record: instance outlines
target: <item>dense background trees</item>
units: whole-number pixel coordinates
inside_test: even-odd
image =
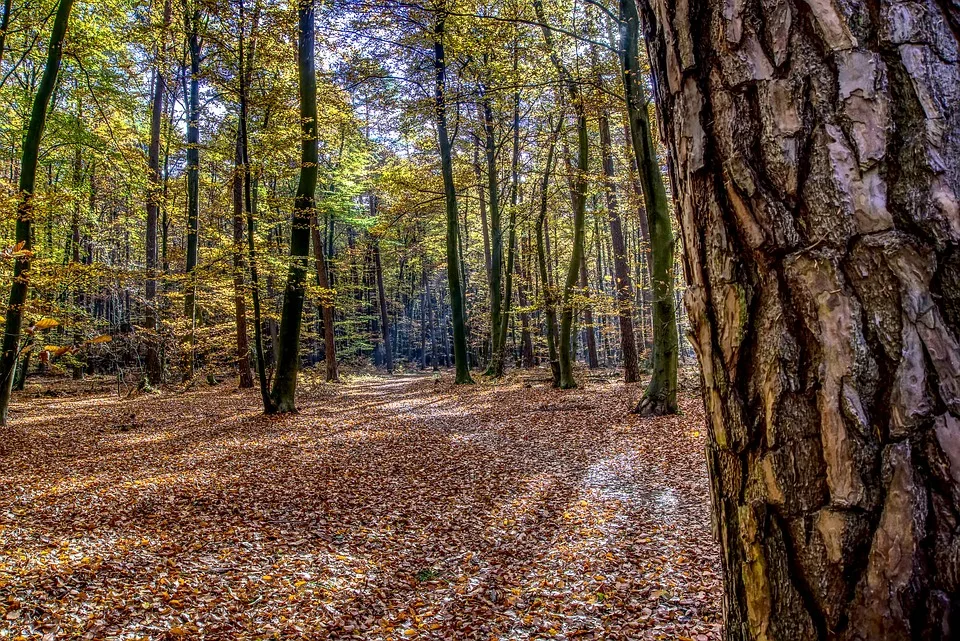
[[[274,403],[291,410],[296,368],[326,361],[325,378],[337,380],[337,361],[386,368],[459,366],[457,380],[468,382],[470,368],[498,378],[509,367],[553,363],[561,387],[575,386],[574,359],[592,367],[624,367],[628,381],[652,368],[675,380],[675,367],[656,354],[657,336],[678,347],[664,326],[665,294],[674,324],[674,250],[670,233],[651,255],[648,184],[664,185],[664,167],[655,155],[655,138],[636,156],[632,123],[651,118],[645,89],[622,91],[622,50],[637,33],[622,29],[619,6],[535,2],[327,3],[316,7],[316,59],[317,117],[301,111],[303,82],[298,81],[299,4],[256,0],[170,2],[77,4],[38,159],[29,259],[35,263],[25,322],[58,322],[19,344],[18,371],[66,367],[75,372],[119,370],[146,386],[232,371],[244,387],[252,384],[251,370],[273,383]],[[13,3],[3,59],[4,142],[5,220],[15,219],[27,114],[44,70],[53,5]],[[25,262],[10,224],[0,226],[7,252],[1,269]],[[634,41],[629,78],[646,85],[645,64]],[[317,162],[295,152],[316,130]],[[113,340],[79,348],[83,341],[102,335]],[[316,189],[299,176],[316,170]],[[263,367],[257,367],[257,345],[263,345]],[[654,410],[673,411],[668,401]]]

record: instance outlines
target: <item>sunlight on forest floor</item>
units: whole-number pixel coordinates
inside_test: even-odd
[[[720,639],[720,585],[718,551],[710,535],[707,476],[703,458],[701,401],[685,395],[680,416],[645,420],[626,413],[641,388],[597,379],[583,389],[559,393],[539,379],[454,388],[447,373],[437,382],[430,376],[366,377],[338,387],[318,385],[302,390],[299,415],[272,418],[258,414],[256,391],[235,391],[230,384],[121,399],[108,387],[92,382],[83,396],[19,398],[12,407],[12,424],[0,448],[0,638],[73,639],[193,638],[470,639]]]

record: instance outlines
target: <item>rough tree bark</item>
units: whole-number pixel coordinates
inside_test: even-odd
[[[559,114],[556,127],[552,128],[547,146],[548,150],[544,165],[544,172],[541,180],[539,209],[535,227],[537,261],[543,293],[543,305],[546,329],[545,335],[548,347],[548,354],[553,381],[553,387],[559,388],[561,383],[561,372],[557,344],[558,331],[556,314],[557,298],[549,267],[549,250],[547,244],[548,234],[545,228],[548,214],[549,196],[549,188],[555,159],[557,142],[563,127],[563,115]]]
[[[667,138],[674,160],[688,285],[686,303],[701,364],[709,434],[707,450],[716,528],[722,548],[726,639],[839,639],[848,640],[955,639],[960,633],[960,202],[960,63],[960,15],[955,4],[930,0],[821,2],[691,0],[674,4],[659,0],[643,12]]]
[[[63,55],[63,46],[74,0],[61,0],[56,11],[44,70],[34,98],[30,119],[23,146],[19,184],[19,200],[15,233],[18,252],[15,261],[11,290],[4,320],[4,332],[0,354],[0,426],[7,425],[7,416],[15,369],[19,359],[21,330],[24,309],[27,300],[32,254],[32,225],[34,209],[33,201],[40,146],[52,95],[55,89]]]

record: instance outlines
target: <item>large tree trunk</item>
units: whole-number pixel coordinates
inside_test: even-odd
[[[650,270],[653,301],[653,345],[651,378],[644,395],[636,409],[638,413],[649,415],[669,414],[677,411],[678,334],[674,280],[674,240],[670,210],[649,118],[644,79],[641,70],[639,55],[639,22],[635,0],[620,0],[621,60],[625,93],[635,160],[642,189],[650,236]]]
[[[445,23],[443,14],[438,12],[435,19],[434,38],[435,100],[435,112],[445,197],[446,225],[446,249],[448,282],[450,295],[453,327],[453,346],[456,371],[455,384],[469,384],[473,382],[470,375],[466,339],[465,308],[461,282],[459,247],[459,221],[453,172],[451,141],[448,134],[445,95],[446,64],[444,50]]]
[[[53,92],[56,85],[63,54],[63,45],[74,0],[61,0],[58,6],[51,33],[44,70],[34,99],[29,123],[23,146],[19,184],[19,200],[15,233],[17,254],[15,258],[13,281],[4,320],[4,332],[0,357],[0,425],[6,425],[10,398],[14,375],[20,352],[20,339],[24,309],[27,299],[32,253],[32,224],[34,209],[33,199],[35,190],[40,145]]]
[[[644,12],[667,138],[673,154],[688,282],[686,302],[701,366],[709,434],[707,450],[715,521],[723,555],[726,639],[946,640],[960,636],[960,262],[957,188],[960,184],[959,13],[950,3],[893,1],[795,4],[779,2],[693,0],[677,4],[660,1]]]
[[[277,412],[295,412],[295,396],[300,359],[300,337],[305,294],[305,286],[310,240],[310,222],[315,213],[316,204],[315,197],[318,175],[317,102],[315,52],[315,19],[314,0],[298,0],[299,29],[298,46],[298,68],[302,143],[300,174],[292,218],[290,249],[290,262],[284,296],[279,335],[277,365],[271,396]]]

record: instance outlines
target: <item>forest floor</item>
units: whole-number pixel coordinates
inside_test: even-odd
[[[648,420],[627,413],[641,388],[596,376],[569,393],[552,390],[540,370],[532,381],[516,375],[503,384],[453,388],[449,373],[433,376],[355,377],[342,386],[302,385],[297,416],[263,417],[255,391],[236,391],[231,383],[121,398],[108,378],[76,383],[40,379],[12,406],[12,425],[0,438],[0,638],[40,639],[501,639],[720,639],[720,586],[718,550],[711,537],[701,401],[691,389],[682,395],[682,415]]]

